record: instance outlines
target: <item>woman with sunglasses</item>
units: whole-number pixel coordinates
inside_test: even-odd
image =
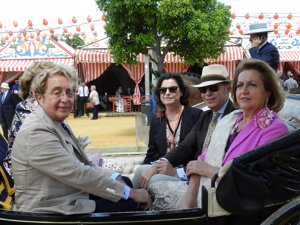
[[[164,73],[159,79],[155,90],[156,110],[157,112],[156,117],[152,118],[150,128],[148,150],[144,162],[146,164],[154,163],[161,158],[168,152],[173,150],[186,136],[190,131],[198,119],[202,111],[202,110],[194,108],[188,106],[189,90],[185,85],[181,75],[174,73]],[[135,177],[133,180],[134,185],[139,186],[141,185],[139,181],[143,172],[152,165],[141,165],[135,173]],[[150,178],[153,175],[142,175]]]

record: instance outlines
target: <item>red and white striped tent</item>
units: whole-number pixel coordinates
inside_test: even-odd
[[[0,83],[4,80],[8,82],[13,80],[20,76],[34,61],[39,61],[48,60],[56,63],[70,66],[74,66],[74,54],[75,50],[70,47],[56,41],[50,38],[50,39],[41,38],[41,41],[32,40],[26,41],[20,40],[16,42],[11,42],[4,46],[0,51]]]
[[[300,51],[279,51],[280,57],[280,64],[279,69],[282,70],[283,70],[284,63],[289,62],[290,62],[297,71],[300,71]]]
[[[114,62],[113,55],[106,49],[79,49],[75,51],[76,64],[82,64],[83,78],[85,82],[89,82],[96,79],[101,76],[108,67]],[[235,46],[229,46],[225,48],[225,53],[221,54],[217,59],[208,59],[205,61],[209,64],[216,64],[216,63],[225,65],[228,70],[230,75],[232,76],[236,65],[239,60],[243,59],[243,52],[242,48]],[[189,65],[185,64],[183,60],[178,56],[171,53],[167,53],[163,66],[166,72],[178,72],[178,73],[188,70]],[[136,64],[131,64],[123,63],[122,65],[127,71],[132,80],[137,84],[139,83],[142,78],[144,74],[144,55],[140,54],[137,60],[140,63]]]
[[[96,79],[102,75],[105,71],[114,61],[113,56],[108,49],[99,47],[97,42],[85,47],[81,49],[77,49],[75,52],[75,57],[76,65],[80,65],[82,73],[83,80],[87,83]],[[217,59],[208,59],[205,61],[209,64],[216,64],[216,63],[225,65],[229,72],[231,79],[233,75],[236,65],[243,57],[243,53],[242,48],[235,46],[229,46],[225,48],[225,53],[221,54]],[[138,64],[133,64],[123,63],[122,66],[128,73],[130,77],[135,83],[135,92],[134,96],[138,96],[138,100],[133,101],[140,102],[139,95],[140,97],[139,85],[144,75],[144,55],[139,54],[137,58]],[[165,60],[163,66],[164,70],[168,72],[175,72],[179,73],[188,70],[189,65],[185,64],[183,60],[179,56],[169,53],[165,56]],[[95,48],[91,47],[96,44]]]

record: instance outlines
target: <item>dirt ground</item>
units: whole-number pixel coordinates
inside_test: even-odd
[[[135,120],[135,116],[111,117],[100,116],[98,120],[91,120],[91,116],[90,118],[87,117],[75,118],[71,114],[67,121],[71,127],[76,136],[90,136],[91,144],[87,147],[92,148],[110,147],[127,146],[136,146],[136,137]]]

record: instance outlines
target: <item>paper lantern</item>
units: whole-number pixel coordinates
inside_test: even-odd
[[[248,13],[246,13],[245,16],[246,19],[249,19],[250,18],[250,14]]]
[[[273,19],[278,19],[279,17],[278,13],[275,13],[273,17],[275,18]]]
[[[264,14],[262,13],[260,13],[258,17],[259,19],[263,19],[264,18]]]
[[[81,29],[79,25],[76,26],[76,31],[79,32],[80,32]]]
[[[16,21],[13,22],[14,27],[18,27],[18,22]]]
[[[44,26],[48,25],[48,21],[45,19],[43,19],[43,25],[46,25]]]
[[[22,32],[22,33],[25,38],[27,34],[27,33],[24,29]]]
[[[101,17],[101,20],[105,21],[105,16],[103,14]]]
[[[32,32],[30,35],[31,40],[32,39],[36,38],[35,37],[35,36]]]
[[[287,29],[291,29],[292,27],[292,26],[289,22],[287,25]]]
[[[12,36],[14,34],[12,33],[14,32],[10,31],[8,32],[9,36]]]
[[[7,36],[6,35],[5,40],[9,40],[9,36]]]
[[[77,21],[76,17],[73,17],[72,20],[73,23],[77,23]]]
[[[50,28],[49,31],[51,34],[54,34],[55,32],[56,31],[52,28]]]
[[[26,37],[24,37],[24,42],[28,42],[28,38]]]
[[[58,18],[58,24],[60,24],[60,26],[63,22],[64,21],[60,18]]]
[[[68,31],[67,27],[64,27],[63,30],[64,33],[68,33]]]
[[[286,29],[284,33],[286,34],[284,35],[288,35],[290,31],[290,29]]]
[[[3,26],[2,23],[0,23],[0,30]]]
[[[5,38],[2,37],[1,40],[2,43],[5,43]]]
[[[28,26],[31,27],[33,26],[33,24],[31,20],[28,20]]]
[[[242,36],[244,33],[245,32],[241,29],[240,28],[239,32]]]
[[[95,28],[93,24],[91,24],[90,27],[91,31],[94,31]]]
[[[91,16],[89,15],[88,14],[87,21],[89,22],[93,21],[92,20]]]
[[[16,42],[16,38],[14,36],[12,39],[12,42]]]
[[[38,36],[39,36],[41,32],[38,28],[36,31],[37,35]]]
[[[231,18],[234,19],[236,18],[236,14],[235,13],[231,13]]]
[[[279,26],[276,22],[274,25],[274,29],[278,29]]]
[[[293,18],[293,16],[290,12],[287,17],[289,20]]]
[[[241,26],[238,22],[236,25],[237,30],[238,29],[242,28],[241,27]]]

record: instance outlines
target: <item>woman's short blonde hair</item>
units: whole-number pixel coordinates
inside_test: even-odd
[[[56,66],[56,64],[50,61],[37,61],[39,62],[34,62],[34,64],[29,67],[28,67],[19,80],[20,89],[19,94],[22,99],[23,99],[27,98],[30,93],[31,85],[32,81],[36,75],[42,72],[43,71],[47,70]]]
[[[260,60],[254,59],[245,59],[240,62],[235,70],[234,79],[233,78],[232,89],[232,95],[233,101],[236,107],[238,107],[236,96],[237,84],[239,76],[243,71],[248,70],[253,70],[257,71],[260,75],[260,77],[264,86],[265,90],[269,92],[270,94],[269,98],[268,99],[267,106],[272,110],[276,112],[280,111],[282,108],[284,104],[285,99],[283,91],[281,87],[279,86],[278,77],[275,71],[266,63]]]
[[[91,85],[91,90],[96,90],[96,86],[95,85]]]
[[[31,87],[31,91],[34,93],[38,93],[42,95],[45,93],[46,89],[46,85],[47,81],[51,76],[56,75],[60,75],[66,78],[68,81],[70,85],[70,89],[75,93],[76,93],[78,86],[78,82],[75,71],[73,68],[62,65],[57,65],[52,68],[44,71],[36,75],[32,82]]]

